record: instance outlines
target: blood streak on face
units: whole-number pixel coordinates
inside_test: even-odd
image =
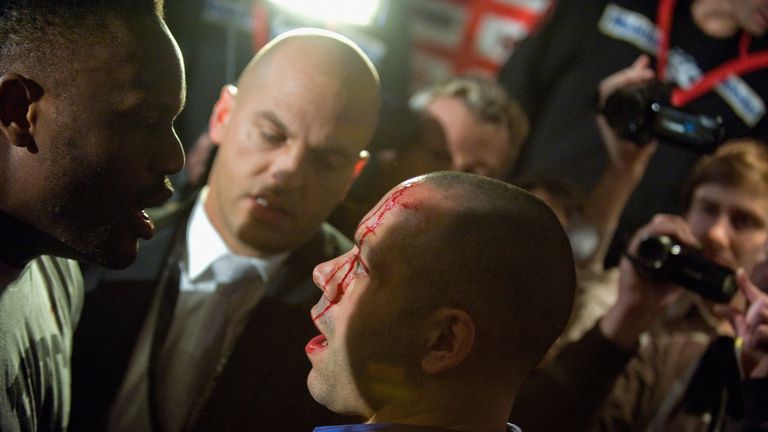
[[[359,236],[359,240],[353,254],[332,271],[329,275],[323,282],[322,289],[324,293],[323,295],[328,301],[328,305],[312,319],[316,321],[325,315],[328,310],[340,301],[352,280],[351,275],[357,264],[360,264],[365,272],[369,273],[369,268],[360,255],[365,241],[368,236],[373,233],[382,225],[384,217],[395,208],[414,209],[415,205],[401,202],[402,198],[408,190],[414,187],[415,183],[407,183],[398,189],[392,192],[386,200],[374,211],[366,218],[362,220],[358,227],[358,232],[363,231]],[[346,272],[338,281],[332,297],[328,296],[329,288],[336,279],[336,275],[346,267]]]

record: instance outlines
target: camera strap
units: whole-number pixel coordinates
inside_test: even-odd
[[[687,89],[676,88],[672,90],[671,105],[678,107],[684,106],[708,92],[732,75],[740,76],[761,69],[768,68],[768,50],[749,53],[749,46],[751,42],[751,35],[742,30],[739,42],[739,56],[729,60],[705,73],[693,86]],[[668,60],[671,30],[676,0],[660,0],[657,15],[657,26],[659,30],[659,44],[657,56],[657,76],[661,81],[665,81]]]

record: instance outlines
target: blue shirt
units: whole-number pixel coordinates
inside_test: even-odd
[[[316,427],[313,432],[359,432],[380,431],[403,432],[454,432],[448,429],[432,427],[419,426],[399,424],[386,423],[384,424],[354,424]],[[514,424],[507,423],[507,432],[522,432],[522,430]]]

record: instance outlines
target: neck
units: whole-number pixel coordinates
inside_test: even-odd
[[[504,392],[492,391],[469,391],[465,388],[454,391],[444,389],[428,394],[422,392],[416,397],[411,398],[406,401],[399,401],[381,408],[369,419],[368,423],[394,423],[418,426],[436,427],[460,431],[501,432],[506,431],[506,426],[512,406],[512,399],[506,400],[499,400],[499,396]]]
[[[710,37],[718,39],[726,39],[735,36],[740,29],[733,12],[733,7],[729,0],[694,0],[691,5],[691,11],[694,22],[699,28],[703,32]]]
[[[37,257],[54,249],[49,246],[55,243],[50,237],[33,227],[12,217],[4,212],[0,211],[0,261],[12,267],[21,268],[25,266],[28,262]]]

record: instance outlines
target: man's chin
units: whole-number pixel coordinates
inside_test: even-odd
[[[134,240],[131,246],[127,244],[121,248],[115,248],[104,253],[99,257],[101,261],[100,264],[105,267],[115,270],[120,270],[126,268],[135,262],[138,256],[138,240]]]
[[[294,251],[310,240],[314,233],[305,236],[297,235],[297,231],[285,230],[277,230],[259,229],[255,230],[243,231],[237,235],[237,238],[245,245],[262,256],[268,256],[290,251]]]
[[[308,374],[307,379],[307,387],[311,396],[314,400],[320,404],[330,408],[326,403],[328,402],[325,397],[323,397],[324,392],[321,391],[321,386],[317,383],[318,378],[317,373],[313,367]]]
[[[344,388],[335,387],[327,385],[327,377],[324,379],[313,367],[310,371],[307,378],[307,385],[309,392],[315,401],[324,406],[328,409],[338,414],[348,416],[355,416],[363,418],[367,418],[373,415],[373,411],[365,404],[360,396],[352,396],[352,393],[344,391]]]
[[[87,242],[76,249],[80,252],[74,258],[80,261],[98,265],[113,270],[122,270],[134,263],[138,256],[138,239],[133,238],[119,241],[97,241]]]

